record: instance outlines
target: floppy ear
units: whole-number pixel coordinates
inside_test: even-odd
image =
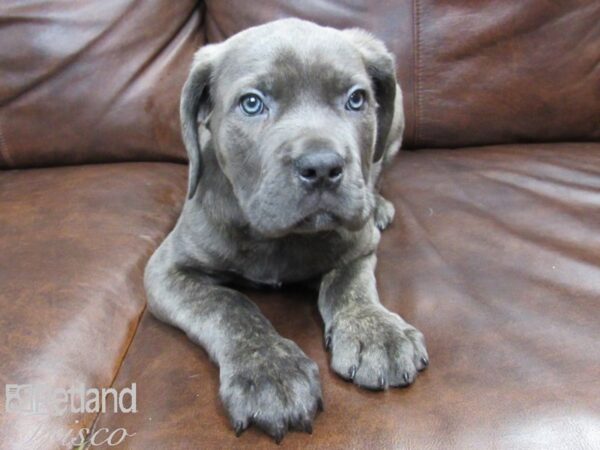
[[[395,64],[393,55],[386,48],[384,43],[369,33],[361,29],[349,29],[342,32],[359,51],[363,59],[367,72],[371,78],[377,104],[377,131],[375,149],[373,159],[376,163],[383,157],[388,143],[396,142],[399,138],[391,139],[390,133],[396,135],[398,130],[392,128],[399,126],[398,121],[403,118],[403,112],[399,111],[395,114],[397,82],[395,74]]]
[[[206,120],[212,108],[210,92],[210,85],[218,44],[202,47],[194,56],[194,60],[190,72],[181,92],[180,105],[180,114],[182,137],[187,151],[189,162],[188,199],[192,199],[196,191],[203,168],[201,151],[198,132],[198,121]]]

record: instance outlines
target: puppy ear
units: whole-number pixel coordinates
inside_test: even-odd
[[[403,114],[401,100],[401,92],[398,92],[401,101],[396,101],[398,86],[395,73],[395,63],[393,55],[387,50],[384,43],[369,33],[361,29],[349,29],[342,32],[358,50],[362,57],[368,73],[371,78],[377,104],[377,135],[373,159],[376,163],[383,157],[389,144],[398,143],[398,127],[403,128]],[[394,111],[398,105],[400,106],[400,111]]]
[[[216,61],[217,48],[219,44],[203,46],[194,56],[194,60],[188,77],[182,89],[180,101],[180,114],[182,137],[187,151],[189,162],[188,200],[194,197],[203,168],[202,159],[198,130],[198,122],[206,120],[212,108],[210,90],[211,78]]]

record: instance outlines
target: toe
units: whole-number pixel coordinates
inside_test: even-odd
[[[414,362],[414,356],[415,350],[411,341],[406,338],[402,338],[397,341],[394,346],[390,346],[389,356],[390,360],[389,383],[390,386],[406,386],[412,383],[416,376],[417,369]]]
[[[353,380],[359,367],[360,343],[354,339],[344,339],[334,336],[332,346],[332,354],[331,365],[332,369],[342,377],[348,380]]]
[[[361,354],[361,360],[360,365],[357,370],[354,382],[360,386],[370,389],[379,390],[384,388],[387,384],[388,360],[386,352],[384,348],[378,345],[374,345],[363,350]]]
[[[421,371],[428,367],[429,363],[429,357],[426,349],[424,336],[421,332],[413,328],[406,331],[405,333],[408,338],[413,346],[414,350],[413,355],[413,363],[417,370]]]

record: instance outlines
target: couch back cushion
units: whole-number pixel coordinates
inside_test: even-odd
[[[407,122],[405,144],[410,147],[450,147],[534,141],[600,140],[600,2],[595,0],[557,1],[535,0],[504,1],[490,0],[305,0],[206,0],[206,35],[209,42],[220,41],[247,27],[283,17],[295,16],[338,28],[361,26],[384,40],[396,57],[398,76],[403,87]]]
[[[185,153],[180,139],[178,113],[179,93],[195,50],[201,45],[200,14],[197,2],[190,0],[169,1],[97,0],[57,1],[2,0],[0,8],[0,166],[4,168],[128,160],[184,160]]]
[[[534,141],[600,140],[600,3],[596,0],[557,1],[533,0],[508,1],[426,0],[208,0],[199,3],[193,0],[92,0],[64,1],[5,0],[0,3],[0,168],[131,160],[185,160],[185,151],[180,139],[178,110],[179,94],[195,50],[204,42],[219,42],[244,28],[291,15],[338,28],[363,27],[382,39],[396,56],[398,76],[404,90],[407,121],[405,140],[406,147],[450,147]]]

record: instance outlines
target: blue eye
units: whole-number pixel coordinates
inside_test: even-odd
[[[244,95],[240,98],[240,105],[244,113],[249,116],[254,116],[260,114],[264,111],[264,104],[261,98],[257,95],[252,93]]]
[[[361,89],[357,89],[350,94],[346,103],[346,109],[353,111],[358,111],[362,109],[365,103],[366,95],[365,91]]]

